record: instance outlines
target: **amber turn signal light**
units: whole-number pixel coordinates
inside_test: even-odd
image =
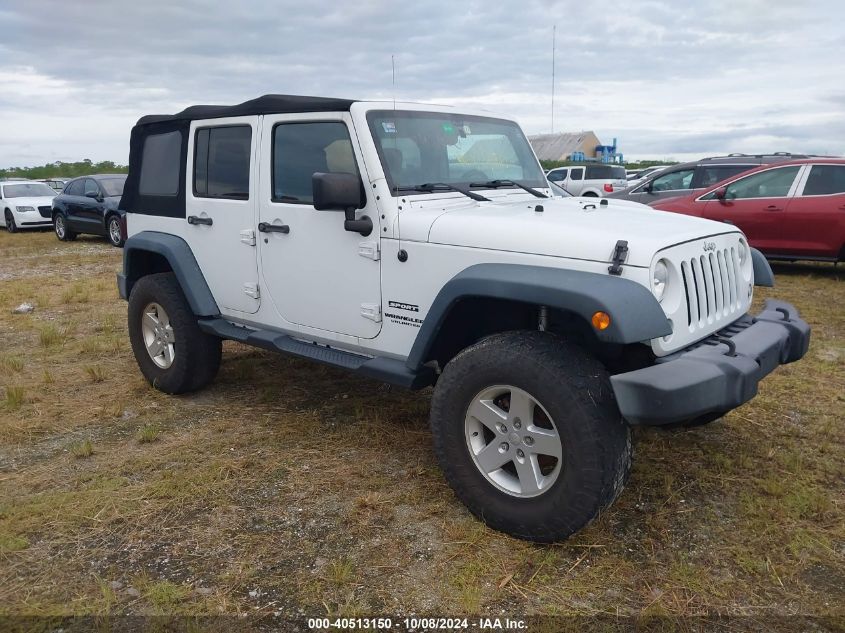
[[[593,327],[598,330],[603,330],[607,329],[610,325],[611,321],[609,314],[602,311],[598,311],[593,314],[591,319]]]

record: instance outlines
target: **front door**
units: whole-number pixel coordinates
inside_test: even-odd
[[[223,312],[252,314],[258,310],[260,303],[255,240],[256,170],[251,168],[256,156],[258,143],[257,117],[235,117],[192,122],[188,148],[189,164],[186,192],[186,238],[214,297]]]
[[[348,114],[331,114],[265,115],[263,119],[260,168],[259,221],[259,243],[263,284],[283,322],[320,330],[363,338],[374,338],[381,329],[381,306],[379,249],[380,218],[360,153],[351,119]],[[375,225],[369,236],[344,230],[344,212],[314,210],[312,194],[312,175],[316,172],[342,172],[360,175],[366,184],[367,200],[365,207],[357,212],[357,217],[368,215]]]
[[[725,188],[725,197],[722,201],[714,197],[707,201],[703,216],[709,219],[735,224],[748,238],[751,245],[767,253],[775,253],[779,245],[782,230],[781,223],[801,167],[797,165],[774,168],[754,173],[731,183]]]

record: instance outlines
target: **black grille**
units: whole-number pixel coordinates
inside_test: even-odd
[[[49,206],[40,206],[39,205],[38,210],[41,216],[45,218],[50,218],[52,213],[52,208]]]

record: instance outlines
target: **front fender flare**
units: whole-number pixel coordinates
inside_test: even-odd
[[[422,366],[450,311],[462,299],[481,297],[501,299],[546,306],[575,313],[590,323],[592,315],[597,311],[603,311],[611,315],[611,324],[607,329],[595,332],[599,341],[624,344],[646,341],[672,333],[672,328],[660,305],[649,290],[634,281],[613,276],[572,270],[513,264],[478,264],[465,269],[445,284],[434,300],[417,335],[406,363],[410,369],[417,370]]]
[[[134,283],[144,275],[161,271],[156,270],[150,271],[146,265],[145,253],[153,253],[166,259],[176,277],[189,304],[195,315],[205,317],[218,315],[220,311],[189,245],[180,237],[170,234],[152,231],[143,231],[127,239],[123,251],[124,272],[118,275],[118,282],[121,298],[128,299]]]
[[[754,277],[754,285],[764,287],[774,287],[774,275],[770,265],[764,255],[757,248],[750,248],[751,253]]]

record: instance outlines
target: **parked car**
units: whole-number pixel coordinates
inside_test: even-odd
[[[9,233],[15,233],[20,229],[41,227],[50,225],[50,211],[52,202],[56,194],[54,190],[45,184],[40,182],[28,180],[5,180],[0,182],[0,220]]]
[[[39,180],[49,186],[57,192],[61,192],[64,188],[68,181],[68,179],[60,178],[53,178],[49,179],[45,179]]]
[[[124,204],[129,232],[117,288],[127,303],[127,332],[140,373],[159,391],[182,394],[208,386],[219,371],[223,338],[325,364],[414,390],[433,386],[430,420],[435,455],[456,495],[486,524],[520,538],[546,542],[564,539],[592,521],[623,490],[632,457],[630,424],[708,423],[751,399],[765,375],[807,353],[811,331],[791,304],[770,299],[754,317],[749,313],[755,285],[773,285],[772,269],[735,226],[662,212],[626,201],[549,197],[547,182],[525,135],[513,120],[439,106],[278,95],[268,95],[234,106],[193,106],[177,114],[143,117],[132,130]],[[681,273],[705,254],[731,273],[718,288],[698,273],[686,287]]]
[[[561,167],[550,170],[547,174],[548,180],[557,184],[567,190],[574,196],[602,197],[625,187],[627,182],[624,167],[605,164],[589,164],[587,165]]]
[[[657,172],[664,171],[668,166],[663,165],[661,166],[655,166],[636,171],[628,175],[626,188],[630,188],[642,183],[646,177],[656,174]]]
[[[50,217],[57,237],[63,241],[73,240],[81,233],[105,236],[111,244],[117,247],[123,246],[125,239],[124,212],[118,207],[126,178],[125,174],[104,174],[80,177],[72,180],[67,184],[62,193],[53,200],[52,210],[44,217]]]
[[[698,193],[663,200],[653,205],[656,209],[696,216],[728,223],[739,227],[747,236],[751,245],[771,259],[845,261],[845,159],[810,159],[760,167]]]
[[[805,155],[793,155],[786,152],[766,155],[755,155],[733,154],[722,157],[713,157],[668,167],[664,170],[646,176],[645,181],[618,192],[608,194],[608,197],[625,199],[647,204],[651,204],[665,198],[678,196],[703,189],[723,180],[757,166],[799,158],[809,158]]]

